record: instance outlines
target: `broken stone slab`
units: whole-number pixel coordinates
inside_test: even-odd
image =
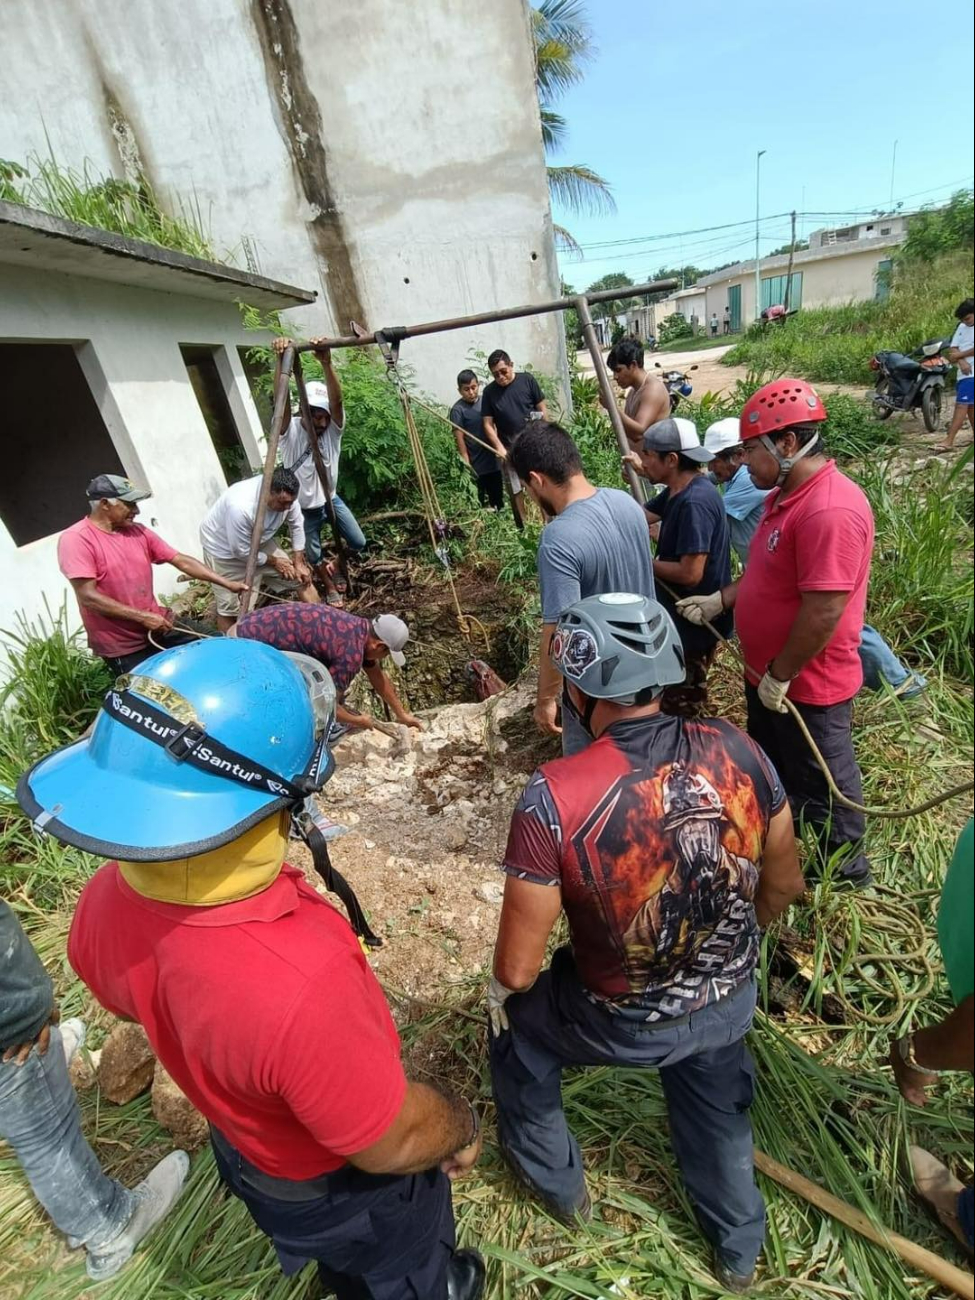
[[[176,1146],[180,1149],[190,1152],[197,1150],[208,1141],[209,1131],[206,1119],[200,1114],[161,1064],[157,1060],[152,1081],[151,1104],[152,1112],[158,1123],[172,1135]]]
[[[107,1099],[118,1104],[125,1104],[146,1091],[151,1086],[155,1064],[155,1058],[145,1032],[140,1025],[133,1023],[119,1023],[112,1029],[103,1046],[97,1072],[97,1078],[100,1090]]]
[[[488,882],[484,882],[477,886],[473,892],[475,897],[487,903],[494,905],[500,905],[503,900],[504,892],[504,888],[502,884],[492,881]]]

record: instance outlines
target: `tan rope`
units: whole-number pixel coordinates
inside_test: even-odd
[[[840,791],[828,765],[795,704],[785,695],[784,702],[822,772],[833,797],[841,805],[864,815],[888,819],[899,819],[917,816],[951,799],[973,791],[975,787],[975,779],[961,783],[911,808],[893,809],[866,806],[851,799]],[[747,665],[738,648],[708,620],[703,620],[703,625],[709,629],[716,639],[727,647],[744,672],[749,671],[759,679],[764,675]],[[655,580],[675,601],[682,599],[658,576]]]

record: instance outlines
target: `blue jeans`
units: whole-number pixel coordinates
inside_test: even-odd
[[[881,690],[885,681],[893,690],[903,687],[912,675],[910,670],[902,663],[882,636],[872,626],[864,625],[858,650],[864,677],[864,686],[871,691]],[[919,674],[914,674],[915,683],[902,694],[908,699],[921,693],[927,684],[926,679]]]
[[[511,1029],[490,1041],[490,1063],[499,1139],[507,1154],[531,1184],[569,1213],[584,1199],[584,1172],[580,1147],[568,1127],[562,1105],[561,1078],[563,1067],[605,1065],[658,1068],[667,1105],[671,1144],[702,1229],[729,1270],[745,1275],[752,1271],[764,1239],[764,1204],[754,1180],[752,1131],[748,1112],[753,1096],[753,1063],[744,1042],[755,1009],[755,986],[751,982],[719,1002],[670,1024],[634,1019],[633,1013],[615,1014],[592,1002],[581,986],[569,948],[559,949],[532,989],[510,997],[505,1004]]]
[[[970,1249],[975,1243],[975,1194],[972,1186],[968,1186],[959,1194],[957,1208],[957,1212],[960,1224],[965,1235]]]
[[[91,1254],[99,1254],[125,1228],[137,1205],[132,1193],[102,1171],[98,1159],[81,1132],[79,1106],[66,1067],[59,1029],[52,1027],[48,1052],[40,1057],[35,1046],[23,1066],[0,1062],[0,1136],[10,1143],[37,1198],[59,1230],[72,1239],[71,1245],[85,1245]]]
[[[322,561],[321,531],[328,521],[327,511],[324,505],[315,509],[302,511],[306,531],[305,554],[309,565],[315,566]],[[351,551],[358,552],[364,549],[367,544],[367,540],[353,513],[337,494],[332,500],[339,532]]]

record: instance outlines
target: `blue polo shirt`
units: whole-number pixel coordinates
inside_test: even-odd
[[[768,492],[758,488],[754,485],[745,465],[741,465],[732,478],[725,484],[722,496],[723,503],[728,519],[731,544],[744,567],[747,563],[749,548],[760,518]]]

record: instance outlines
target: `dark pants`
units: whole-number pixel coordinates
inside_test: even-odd
[[[483,506],[502,511],[504,504],[504,489],[502,472],[498,470],[477,475],[476,484],[479,503]]]
[[[738,992],[669,1026],[612,1013],[589,1001],[578,978],[570,951],[563,947],[531,989],[506,1001],[510,1030],[490,1042],[490,1063],[499,1138],[508,1155],[531,1184],[569,1213],[583,1202],[585,1186],[581,1151],[566,1122],[560,1093],[563,1067],[585,1065],[645,1066],[659,1069],[668,1111],[671,1142],[688,1192],[702,1228],[729,1270],[747,1275],[754,1266],[764,1238],[764,1205],[753,1176],[753,1139],[748,1111],[753,1097],[753,1065],[744,1041],[755,1007],[755,986],[749,981]]]
[[[218,1170],[228,1189],[244,1203],[258,1226],[273,1242],[284,1274],[293,1274],[313,1259],[318,1262],[321,1286],[332,1289],[339,1300],[446,1300],[448,1267],[456,1244],[449,1180],[437,1169],[410,1176],[370,1175],[349,1165],[305,1183],[267,1176],[248,1162],[220,1133],[211,1128],[211,1138]]]
[[[129,673],[146,659],[161,652],[160,648],[169,649],[191,642],[194,637],[177,629],[169,631],[154,631],[152,635],[159,644],[155,645],[148,643],[140,650],[122,656],[114,657],[101,656],[114,677]]]
[[[833,802],[825,777],[791,715],[770,711],[759,700],[757,689],[746,681],[747,732],[771,759],[784,785],[797,826],[804,821],[815,829],[822,851],[827,857],[841,851],[840,875],[859,884],[870,880],[869,862],[860,847],[866,826],[863,815]],[[795,702],[797,708],[823,756],[838,788],[844,795],[861,804],[863,797],[861,775],[852,746],[852,700],[835,704],[822,706]]]
[[[685,682],[665,687],[661,697],[661,711],[667,714],[692,719],[708,717],[708,693],[707,684],[708,672],[717,652],[717,641],[710,648],[698,654],[691,654],[685,651]]]

